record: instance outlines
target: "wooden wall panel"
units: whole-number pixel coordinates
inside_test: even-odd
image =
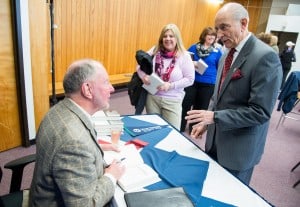
[[[254,32],[252,33],[256,34],[257,26],[260,20],[259,21],[261,14],[261,9],[262,1],[255,1],[251,0],[253,1],[244,1],[240,3],[243,4],[247,10],[248,10],[250,19],[249,24],[249,31]]]
[[[16,79],[14,59],[14,52],[12,34],[12,28],[11,9],[10,0],[2,0],[0,3],[0,17],[1,21],[0,28],[0,94],[1,98],[0,105],[0,152],[14,147],[20,146],[22,142],[21,137],[20,120],[18,106],[18,101],[16,83]]]
[[[172,23],[177,24],[181,31],[184,43],[187,48],[192,44],[197,41],[200,33],[205,26],[214,26],[214,16],[220,5],[212,2],[203,0],[191,0],[187,1],[179,0],[117,0],[90,0],[86,1],[82,0],[75,0],[71,1],[63,0],[61,1],[55,1],[55,21],[59,28],[55,32],[55,49],[56,81],[61,82],[67,67],[73,61],[80,58],[93,58],[102,61],[110,75],[118,74],[131,73],[134,71],[136,63],[134,56],[136,50],[140,49],[147,50],[156,43],[162,28],[165,24]],[[241,0],[236,2],[243,4],[249,10],[250,16],[250,22],[249,29],[255,34],[261,13],[261,8],[262,2],[258,0]]]
[[[166,0],[162,1],[158,0],[104,0],[100,1],[96,0],[75,0],[71,1],[63,0],[61,1],[55,1],[55,23],[59,26],[55,31],[55,53],[56,81],[61,82],[67,67],[73,61],[80,58],[93,58],[102,61],[110,75],[128,73],[132,73],[135,69],[135,51],[139,49],[148,50],[157,42],[161,29],[165,24],[172,23],[177,24],[182,33],[183,39],[186,47],[197,41],[200,33],[203,28],[208,25],[213,26],[214,16],[219,5],[211,4],[206,1],[192,0],[188,1],[176,0]],[[51,80],[51,75],[49,72],[49,80]]]

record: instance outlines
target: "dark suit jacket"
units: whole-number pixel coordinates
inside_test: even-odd
[[[283,69],[284,70],[290,70],[292,65],[292,62],[296,62],[296,58],[294,50],[290,50],[289,52],[288,48],[285,48],[281,54],[280,53],[280,58]]]
[[[103,176],[104,170],[103,153],[96,141],[96,133],[89,119],[70,99],[66,98],[52,107],[43,120],[39,128],[36,139],[36,145],[37,149],[35,169],[30,194],[31,206],[68,206],[73,207],[102,206],[110,200],[114,193],[114,184],[108,177]]]
[[[251,35],[233,63],[227,76],[218,94],[219,83],[226,54],[221,59],[219,65],[216,85],[212,101],[210,105],[210,109],[215,112],[215,124],[209,125],[207,134],[206,147],[206,151],[210,150],[214,141],[217,149],[218,162],[225,167],[234,170],[245,170],[255,166],[260,160],[263,153],[270,119],[279,89],[282,77],[282,70],[279,58],[272,48]],[[241,75],[236,77],[237,70]]]

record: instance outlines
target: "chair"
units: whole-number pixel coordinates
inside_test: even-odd
[[[300,120],[300,113],[296,111],[292,111],[295,107],[300,101],[300,91],[299,93],[300,85],[300,71],[293,71],[295,72],[291,72],[291,73],[286,81],[278,98],[279,100],[277,111],[283,110],[282,111],[282,113],[276,127],[277,130],[279,126],[279,125],[283,123],[286,118],[289,118],[298,121]]]
[[[5,164],[4,168],[12,170],[12,175],[10,185],[10,189],[9,194],[1,196],[0,197],[0,207],[17,207],[22,206],[23,199],[26,199],[28,196],[28,192],[21,190],[21,186],[24,168],[29,164],[33,162],[35,162],[36,157],[35,154],[31,154],[21,158],[17,159]],[[2,175],[2,169],[0,166],[0,181],[1,183]]]

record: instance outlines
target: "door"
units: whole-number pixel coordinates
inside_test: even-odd
[[[284,49],[286,46],[286,42],[289,41],[293,41],[291,42],[295,43],[297,42],[298,34],[299,33],[294,32],[290,32],[276,31],[272,31],[270,32],[278,37],[278,42],[279,52],[281,53]]]

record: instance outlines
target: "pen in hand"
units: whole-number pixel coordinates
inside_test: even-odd
[[[124,156],[123,158],[122,158],[117,162],[119,163],[126,159]]]
[[[120,163],[127,158],[124,157],[122,158],[115,163]],[[106,168],[110,167],[110,165],[109,163],[106,167]]]

